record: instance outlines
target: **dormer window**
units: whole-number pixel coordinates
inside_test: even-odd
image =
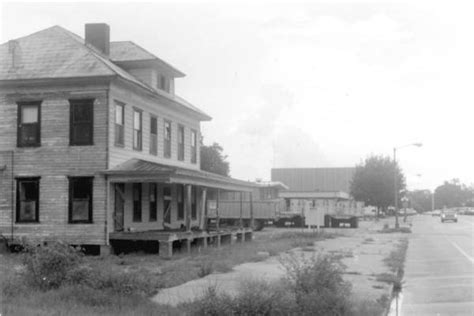
[[[170,82],[168,78],[163,75],[160,75],[160,89],[169,93],[170,91]]]

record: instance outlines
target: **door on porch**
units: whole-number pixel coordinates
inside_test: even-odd
[[[123,231],[124,229],[124,217],[125,195],[125,187],[124,183],[116,183],[114,186],[115,197],[114,210],[114,230],[117,231]]]

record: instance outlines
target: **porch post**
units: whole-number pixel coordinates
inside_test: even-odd
[[[253,205],[253,192],[250,192],[250,228],[254,229],[253,228],[254,226],[254,222]]]
[[[219,214],[219,206],[220,194],[220,190],[218,187],[217,191],[216,202],[216,230],[219,231],[220,221]]]
[[[206,201],[207,189],[205,188],[202,189],[201,197],[201,201],[200,218],[199,226],[201,230],[202,230],[206,229],[207,217]]]
[[[243,193],[244,192],[240,191],[240,209],[239,226],[241,228],[243,228],[243,217],[242,219],[243,215]]]
[[[192,186],[188,184],[186,185],[185,186],[185,218],[186,230],[188,233],[191,229],[191,194]]]

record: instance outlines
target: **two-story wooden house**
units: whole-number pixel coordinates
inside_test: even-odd
[[[191,232],[193,227],[203,229],[205,224],[206,198],[208,191],[223,190],[250,192],[253,186],[248,182],[220,176],[200,170],[200,122],[211,120],[210,116],[175,94],[174,80],[185,75],[181,72],[133,42],[110,42],[109,26],[105,24],[86,24],[85,40],[58,25],[0,45],[0,234],[11,240],[27,239],[37,241],[58,239],[74,244],[101,246],[101,251],[107,250],[111,240],[133,238],[159,240],[160,252],[169,253],[174,240],[185,239],[190,243],[195,236]],[[187,232],[184,236],[174,232],[179,230]]]

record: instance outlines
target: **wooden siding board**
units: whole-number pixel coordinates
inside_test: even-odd
[[[200,128],[200,122],[178,111],[160,104],[146,96],[140,95],[118,83],[113,83],[110,87],[110,124],[109,133],[114,134],[114,100],[125,103],[125,147],[118,147],[114,145],[114,137],[109,137],[109,146],[110,150],[109,159],[109,167],[111,168],[132,158],[137,158],[160,163],[194,169],[199,169],[200,164],[199,149],[199,140],[198,143],[198,163],[194,164],[190,161],[191,157],[190,152],[190,130],[193,129],[197,131],[199,138]],[[133,126],[132,115],[133,107],[143,110],[143,151],[137,151],[132,149]],[[153,155],[149,153],[149,122],[151,114],[156,116],[158,120],[158,155]],[[171,142],[172,158],[164,158],[163,152],[164,146],[163,136],[165,119],[172,121],[172,138]],[[177,127],[179,123],[185,126],[185,160],[180,162],[177,158]]]
[[[14,176],[40,176],[40,198],[39,223],[14,223],[14,238],[25,237],[33,241],[60,239],[73,244],[104,244],[107,237],[105,233],[105,178],[96,174],[106,168],[107,127],[107,86],[93,86],[83,85],[79,86],[59,85],[52,87],[42,87],[28,88],[17,87],[13,90],[3,89],[0,98],[2,113],[0,124],[0,148],[14,151]],[[68,224],[68,175],[94,175],[93,210],[93,224]],[[69,98],[94,98],[94,144],[90,146],[69,146]],[[42,100],[41,112],[41,146],[33,148],[16,148],[17,101],[24,100]],[[5,234],[11,229],[11,212],[12,204],[8,194],[4,189],[7,180],[0,174],[2,189],[0,193],[0,201],[9,201],[1,204],[0,233]],[[4,160],[3,155],[0,160]]]

